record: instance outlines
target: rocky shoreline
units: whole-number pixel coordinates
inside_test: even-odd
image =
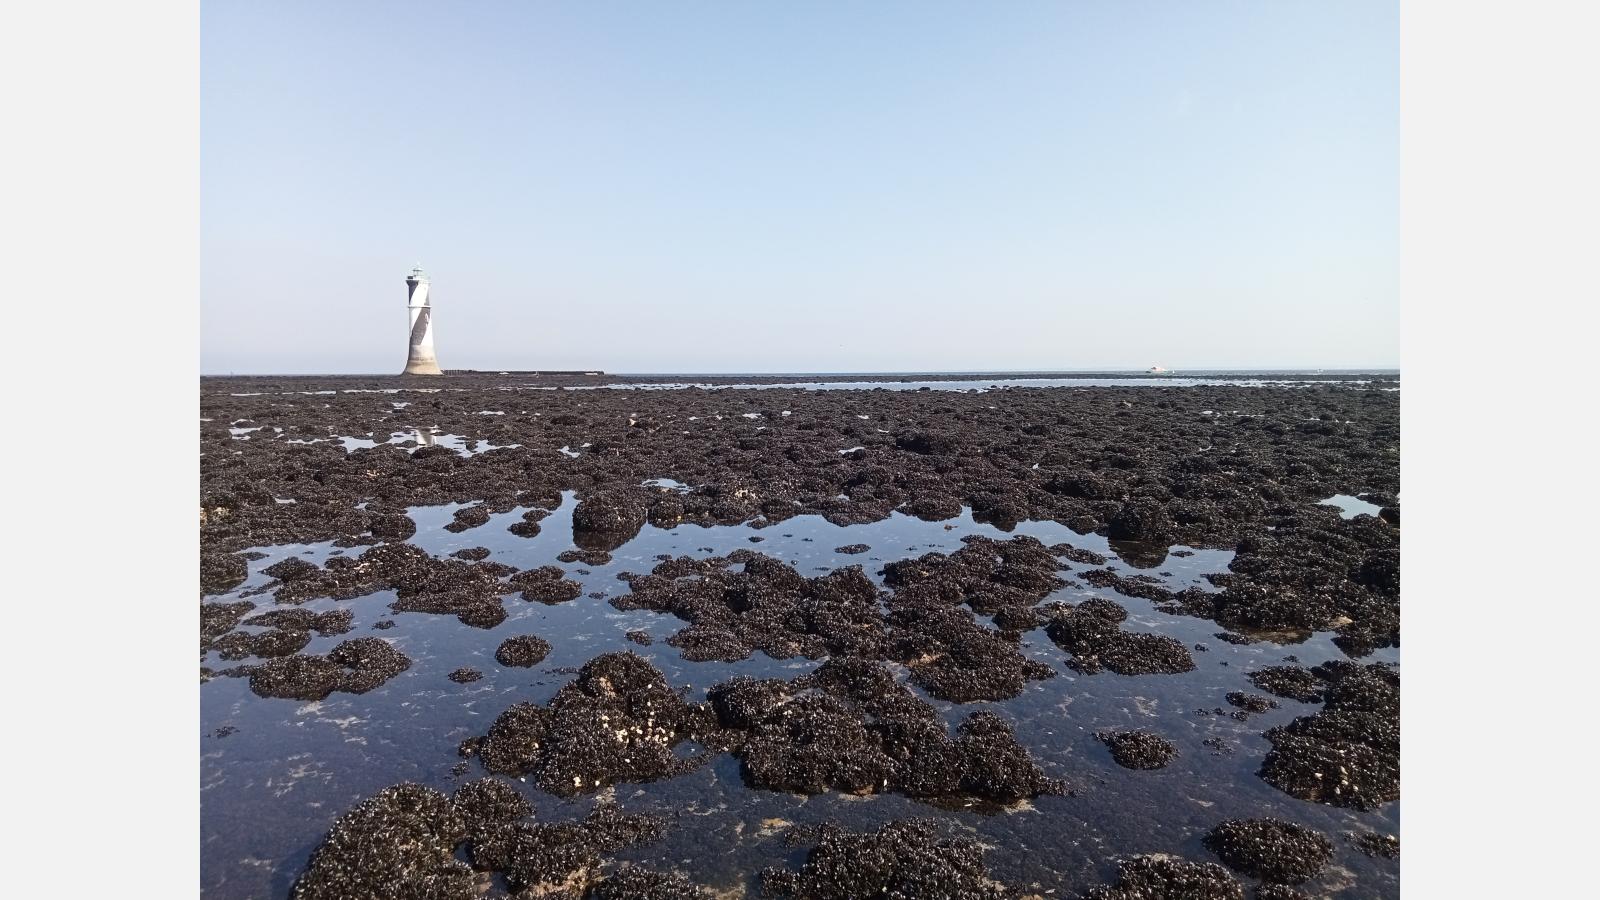
[[[342,377],[208,378],[201,382],[201,691],[234,748],[250,738],[232,722],[284,702],[347,704],[365,748],[381,715],[415,716],[406,695],[461,705],[448,734],[418,724],[412,767],[452,766],[447,783],[402,772],[339,820],[312,857],[275,862],[277,888],[305,897],[346,896],[378,876],[362,867],[387,859],[389,896],[704,897],[768,890],[779,896],[1019,896],[1192,897],[1294,896],[1344,878],[1340,896],[1394,896],[1398,866],[1385,841],[1399,792],[1399,394],[1388,381],[1267,387],[1009,387],[997,390],[573,390],[617,377],[467,375],[427,379]],[[802,834],[813,849],[788,863],[740,864],[714,883],[649,849],[711,839],[721,812],[696,820],[659,810],[657,793],[731,775],[739,797],[818,797],[835,811],[883,805],[891,820],[833,815]],[[1098,800],[1111,790],[1152,811],[1186,806],[1199,778],[1233,778],[1228,816],[1193,808],[1180,831],[1109,824],[1071,867],[1020,862],[1006,845],[987,853],[957,832],[976,814],[996,828],[1018,814],[1060,821],[1047,832],[1123,815]],[[938,549],[853,539],[876,528],[917,526]],[[618,620],[613,638],[573,643],[575,624]],[[1357,496],[1381,513],[1349,515],[1324,500]],[[544,821],[548,803],[581,804],[589,816]],[[1134,718],[1115,719],[1105,693],[1129,696]],[[694,545],[725,531],[746,535],[743,547]],[[203,793],[203,821],[238,814]],[[851,533],[818,546],[800,526]],[[227,880],[208,879],[207,895],[234,896]],[[1068,754],[1046,735],[1082,734]],[[207,857],[202,868],[232,873],[235,861]],[[674,539],[640,566],[639,554]]]

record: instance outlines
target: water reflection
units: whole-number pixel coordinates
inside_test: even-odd
[[[1114,540],[1107,541],[1109,549],[1130,566],[1136,569],[1152,569],[1160,566],[1168,558],[1169,546],[1162,543],[1128,540]]]
[[[1380,505],[1363,500],[1359,497],[1348,495],[1335,495],[1319,502],[1319,505],[1333,506],[1340,509],[1341,519],[1351,519],[1358,515],[1365,515],[1378,516],[1381,509]]]

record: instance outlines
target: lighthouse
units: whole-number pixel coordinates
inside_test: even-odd
[[[435,356],[430,299],[430,280],[418,265],[413,268],[407,277],[410,331],[407,363],[403,375],[442,375]]]

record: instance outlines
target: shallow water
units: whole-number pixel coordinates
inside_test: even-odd
[[[565,386],[564,390],[678,390],[692,388],[708,389],[763,390],[769,389],[938,391],[981,392],[1018,387],[1080,388],[1103,387],[1184,387],[1207,386],[1268,387],[1370,384],[1370,380],[1353,380],[1239,379],[1163,376],[1136,378],[1092,377],[1070,378],[1024,378],[968,380],[807,382],[803,381],[779,383],[723,383],[675,382],[667,383],[619,383],[604,385]],[[557,390],[553,387],[528,386],[533,389]]]
[[[602,566],[557,563],[557,554],[572,548],[570,491],[531,540],[507,532],[523,510],[495,515],[484,525],[457,534],[443,530],[461,504],[412,508],[418,530],[411,542],[439,556],[468,547],[488,547],[491,559],[521,568],[558,564],[583,584],[587,595],[555,607],[506,597],[507,621],[492,630],[473,629],[450,616],[390,612],[391,591],[347,601],[316,600],[304,606],[315,611],[348,606],[356,618],[350,634],[314,638],[304,652],[323,653],[347,638],[380,634],[413,659],[411,668],[367,695],[334,694],[317,704],[255,697],[243,678],[217,678],[201,687],[202,891],[209,898],[284,897],[333,819],[366,796],[405,779],[445,789],[483,772],[475,759],[461,780],[451,776],[460,740],[483,733],[502,710],[518,700],[546,701],[573,676],[567,670],[605,652],[633,649],[699,700],[707,687],[735,674],[792,677],[817,665],[804,659],[777,662],[760,653],[737,663],[689,663],[662,642],[686,623],[651,611],[621,612],[587,592],[625,593],[618,572],[648,573],[660,554],[705,557],[746,547],[791,563],[805,576],[857,563],[876,581],[886,561],[960,549],[964,535],[1033,535],[1048,545],[1062,541],[1112,557],[1109,565],[1125,574],[1151,574],[1169,589],[1209,585],[1202,576],[1226,570],[1232,552],[1175,547],[1163,558],[1124,562],[1105,538],[1077,534],[1054,522],[1025,522],[1009,532],[962,517],[933,523],[897,514],[881,522],[840,527],[812,515],[761,528],[742,526],[646,528]],[[1016,725],[1017,735],[1050,776],[1066,778],[1075,795],[1042,798],[1002,814],[935,807],[896,795],[803,797],[746,788],[731,755],[678,779],[613,789],[624,808],[668,815],[672,825],[664,839],[618,855],[680,870],[707,886],[749,887],[760,868],[793,862],[797,852],[781,842],[786,824],[834,820],[858,829],[909,816],[938,816],[992,848],[985,859],[996,878],[1068,897],[1112,877],[1116,855],[1158,851],[1211,861],[1199,837],[1224,818],[1275,815],[1318,828],[1335,841],[1338,853],[1309,892],[1350,898],[1397,896],[1397,863],[1366,858],[1342,839],[1352,829],[1397,833],[1399,802],[1365,813],[1294,800],[1254,775],[1268,746],[1261,732],[1319,708],[1290,700],[1245,722],[1196,710],[1226,709],[1225,692],[1255,690],[1244,673],[1294,655],[1304,666],[1344,657],[1324,632],[1296,645],[1234,645],[1215,639],[1215,623],[1156,612],[1150,602],[1086,586],[1065,588],[1044,602],[1107,596],[1129,609],[1128,629],[1158,631],[1208,650],[1195,653],[1196,671],[1182,675],[1080,675],[1062,665],[1067,656],[1038,629],[1026,634],[1023,650],[1058,673],[1003,703],[952,704],[926,697],[952,725],[978,709],[992,709]],[[1149,727],[1177,743],[1181,755],[1165,770],[1138,773],[1117,767],[1093,734],[1114,727]],[[213,600],[247,596],[270,581],[260,570],[294,554],[315,562],[346,551],[323,543],[262,548],[247,583]],[[503,668],[492,657],[505,637],[532,632],[554,645],[548,659],[533,669]],[[521,784],[541,820],[580,817],[595,798],[563,801]],[[482,681],[458,686],[445,676],[462,665],[483,671]],[[645,648],[624,640],[627,630],[647,630],[657,642]],[[833,548],[860,542],[872,548],[862,555],[838,555]],[[254,596],[258,613],[274,608],[270,594]],[[1398,662],[1398,650],[1387,648],[1370,658]],[[390,630],[370,630],[384,618],[398,623]],[[1093,567],[1069,563],[1066,577]],[[201,664],[226,668],[214,655]]]
[[[1341,518],[1350,519],[1360,515],[1368,515],[1377,516],[1381,510],[1381,506],[1352,495],[1335,495],[1320,502],[1320,505],[1334,506],[1340,509]]]
[[[461,456],[472,456],[491,450],[522,446],[518,444],[495,445],[484,439],[471,439],[455,434],[418,430],[392,432],[385,440],[379,441],[370,435],[364,437],[345,435],[336,435],[325,438],[289,438],[285,443],[298,444],[311,444],[338,441],[347,453],[362,449],[371,449],[383,445],[403,445],[408,453],[424,447],[441,446],[451,449]],[[239,433],[242,429],[230,429],[234,434],[235,439],[244,439]]]
[[[503,392],[532,391],[577,391],[610,390],[667,391],[691,389],[714,390],[768,390],[772,389],[835,390],[946,391],[980,393],[1011,388],[1194,387],[1294,387],[1386,385],[1378,389],[1398,392],[1398,372],[1351,372],[1349,378],[1335,378],[1321,372],[1243,373],[1220,371],[1203,371],[1182,375],[1152,375],[1141,373],[1052,377],[1015,377],[993,376],[951,380],[866,375],[850,381],[819,381],[805,374],[775,376],[787,380],[775,382],[727,380],[753,376],[719,376],[724,380],[620,381],[604,384],[568,384],[530,383],[497,385],[491,389]],[[333,390],[227,392],[231,397],[288,396],[332,396],[340,394],[462,393],[477,389],[466,387],[407,387],[391,388],[344,388]],[[618,379],[658,377],[617,375]],[[486,409],[479,414],[495,415],[501,412]],[[404,408],[409,403],[397,402],[395,408]]]

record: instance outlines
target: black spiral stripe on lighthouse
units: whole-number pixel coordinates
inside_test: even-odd
[[[420,346],[428,330],[431,316],[431,309],[427,307],[422,307],[411,329],[410,338],[410,346]]]

